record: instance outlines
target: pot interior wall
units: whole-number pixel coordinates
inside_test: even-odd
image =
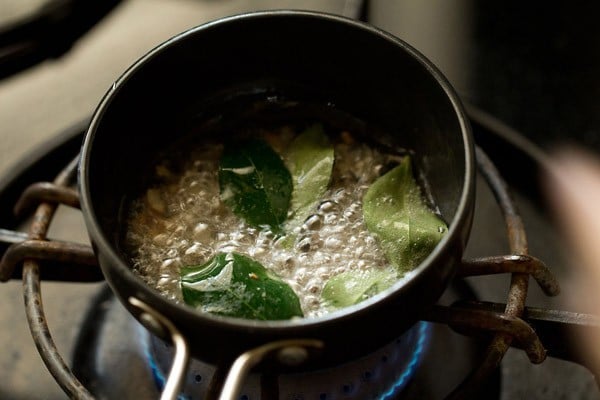
[[[422,308],[433,303],[444,290],[461,255],[470,227],[473,206],[472,153],[469,129],[465,124],[460,108],[443,78],[408,46],[378,31],[350,20],[304,13],[265,13],[233,18],[187,32],[154,50],[123,75],[101,104],[93,120],[84,146],[81,172],[84,212],[105,276],[119,297],[126,303],[129,295],[142,299],[173,320],[187,338],[204,338],[191,341],[193,355],[210,362],[226,359],[261,344],[279,339],[299,337],[322,338],[329,347],[323,362],[335,363],[365,354],[392,340],[415,322]],[[373,139],[414,150],[416,166],[429,184],[432,198],[448,223],[458,216],[455,230],[452,225],[445,244],[415,276],[379,301],[362,308],[362,304],[344,309],[340,316],[315,322],[308,319],[282,324],[257,324],[243,320],[225,323],[167,301],[128,270],[126,258],[115,255],[121,228],[119,219],[126,197],[137,189],[159,153],[193,129],[194,123],[211,113],[219,102],[241,95],[278,95],[336,107],[377,129],[365,132]],[[226,352],[209,344],[227,342]],[[370,329],[383,322],[387,329]],[[341,337],[339,333],[351,331],[357,334]]]
[[[203,105],[215,99],[241,92],[285,92],[292,98],[309,98],[313,101],[329,103],[389,133],[390,137],[378,139],[397,143],[415,151],[417,165],[430,184],[434,200],[447,222],[453,218],[459,203],[465,176],[465,147],[456,111],[437,82],[420,63],[396,42],[328,20],[299,16],[287,18],[264,17],[240,20],[235,24],[221,24],[186,34],[185,40],[178,40],[166,45],[126,75],[104,110],[95,133],[89,173],[93,177],[92,198],[103,199],[94,204],[105,233],[115,238],[119,228],[118,218],[122,197],[136,186],[142,173],[153,160],[157,152],[189,131],[190,123],[203,112]]]

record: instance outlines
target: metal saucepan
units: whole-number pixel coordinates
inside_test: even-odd
[[[137,62],[111,87],[96,111],[85,138],[81,154],[79,177],[82,208],[91,240],[103,272],[112,289],[131,313],[154,332],[164,335],[168,331],[189,344],[191,355],[217,365],[227,365],[244,353],[258,348],[265,354],[275,348],[289,348],[295,361],[303,348],[320,347],[319,357],[302,357],[303,365],[313,368],[342,362],[370,352],[391,341],[416,322],[421,310],[433,304],[444,290],[460,262],[471,225],[474,203],[474,156],[470,128],[459,99],[442,74],[418,52],[401,40],[366,24],[336,16],[296,11],[274,11],[233,16],[189,30],[155,48]],[[387,290],[361,303],[318,318],[283,321],[254,321],[204,314],[166,299],[135,274],[118,244],[123,227],[121,217],[123,205],[159,152],[188,132],[193,120],[206,109],[218,107],[220,100],[244,94],[269,95],[280,91],[305,99],[331,105],[375,126],[389,135],[373,139],[399,144],[414,151],[416,164],[431,187],[431,194],[450,230],[432,253],[410,275]]]

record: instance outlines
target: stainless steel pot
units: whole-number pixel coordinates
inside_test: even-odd
[[[95,112],[83,144],[79,173],[82,209],[93,246],[107,281],[131,314],[160,336],[171,335],[182,349],[181,360],[184,365],[188,347],[194,357],[219,365],[234,364],[233,369],[243,375],[257,360],[277,354],[276,364],[305,368],[315,368],[343,362],[377,349],[398,336],[417,321],[420,311],[434,303],[447,285],[461,259],[471,225],[474,203],[474,154],[469,124],[456,94],[438,70],[418,52],[402,41],[367,24],[331,15],[295,11],[256,12],[225,18],[187,31],[155,48],[133,65],[110,89]],[[413,272],[389,289],[361,303],[318,318],[286,321],[254,321],[205,314],[167,300],[135,274],[119,246],[122,207],[140,182],[141,171],[149,167],[158,152],[188,131],[191,121],[227,99],[250,94],[266,96],[282,94],[293,98],[331,105],[379,128],[373,135],[376,141],[401,145],[414,151],[416,164],[431,186],[431,193],[449,227],[448,233],[434,250]],[[233,394],[226,385],[226,397]]]

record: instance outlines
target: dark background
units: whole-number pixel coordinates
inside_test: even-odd
[[[374,23],[404,38],[436,63],[458,90],[463,100],[491,113],[547,149],[572,141],[600,152],[600,78],[598,73],[600,64],[600,27],[598,23],[600,3],[592,1],[575,2],[555,1],[479,1],[461,0],[449,2],[431,1],[423,2],[374,0],[370,2],[368,17]]]

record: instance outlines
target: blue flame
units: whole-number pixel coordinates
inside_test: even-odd
[[[432,328],[430,323],[424,322],[420,322],[416,333],[418,336],[416,346],[411,355],[411,359],[397,379],[388,390],[383,393],[378,400],[393,400],[397,395],[403,391],[415,373],[425,351],[431,335]],[[150,348],[150,335],[146,334],[141,336],[145,337],[144,344],[144,352],[149,364],[151,370],[152,376],[157,388],[161,391],[165,386],[166,380],[153,355]],[[189,400],[189,397],[183,394],[179,394],[178,400]]]
[[[389,390],[383,393],[379,399],[380,400],[388,400],[392,399],[405,388],[412,377],[415,373],[428,342],[431,334],[431,324],[424,322],[419,322],[418,339],[417,344],[410,361],[406,368]]]
[[[153,379],[158,390],[161,391],[163,390],[166,384],[166,380],[164,375],[158,365],[151,351],[150,338],[150,334],[146,333],[142,335],[143,339],[144,354],[148,362],[152,375]],[[189,400],[187,396],[181,394],[178,396],[178,400]]]

